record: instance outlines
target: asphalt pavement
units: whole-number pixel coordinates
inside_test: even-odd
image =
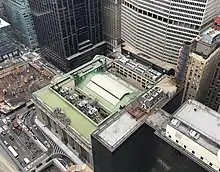
[[[12,121],[16,118],[16,113],[15,113],[6,118],[0,118],[0,138],[3,142],[1,143],[19,167],[19,168],[23,167],[22,170],[31,172],[35,170],[38,171],[46,166],[51,159],[58,158],[60,159],[59,163],[65,166],[70,165],[71,161],[70,159],[66,157],[68,155],[75,163],[80,164],[82,163],[80,159],[72,152],[57,138],[47,129],[45,131],[44,125],[40,125],[35,123],[36,117],[36,113],[34,108],[22,108],[24,109],[17,114],[19,117],[18,123],[22,126],[15,128]],[[18,155],[18,157],[13,156],[8,149],[8,146],[12,146]],[[24,159],[27,158],[31,162],[25,163]],[[44,149],[41,148],[43,144]],[[54,170],[50,172],[55,172]]]
[[[14,128],[10,119],[6,119],[0,120],[0,127],[4,130],[0,135],[0,139],[2,140],[6,147],[7,147],[11,146],[16,152],[18,155],[18,157],[16,157],[17,161],[24,167],[28,166],[29,163],[26,163],[24,160],[26,157],[30,162],[36,159],[41,155],[42,155],[43,151],[39,148],[37,144],[35,144],[33,140],[29,138],[29,136],[18,128]],[[7,124],[4,122],[7,121]]]

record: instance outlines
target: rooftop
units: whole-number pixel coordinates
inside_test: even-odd
[[[98,72],[93,72],[87,75],[83,80],[78,83],[76,87],[95,99],[97,99],[108,111],[112,112],[119,109],[119,107],[124,105],[131,99],[137,95],[138,91],[138,90],[129,84],[117,77],[110,73],[106,71],[100,71]]]
[[[34,96],[36,96],[39,102],[40,101],[42,103],[41,105],[49,107],[51,111],[52,114],[53,112],[53,110],[59,107],[60,109],[64,110],[65,114],[70,120],[71,121],[70,126],[74,127],[74,129],[75,129],[87,139],[90,140],[90,134],[91,132],[96,130],[96,126],[93,122],[89,120],[83,115],[82,115],[80,111],[73,106],[72,106],[63,98],[57,94],[49,87],[46,87],[34,93]]]
[[[140,126],[140,121],[139,121],[134,118],[127,112],[125,112],[116,120],[104,130],[99,134],[99,137],[107,143],[108,143],[109,146],[114,147],[120,140],[126,136],[132,132],[130,131],[134,131],[136,126],[137,127]]]
[[[204,62],[209,60],[211,58],[204,58],[203,56],[193,52],[193,53],[190,54],[190,57],[193,57],[193,59],[197,59],[199,61],[203,61]]]
[[[106,57],[102,56],[94,57],[94,60],[66,74],[61,77],[56,77],[52,82],[52,84],[38,91],[33,94],[34,99],[42,106],[49,110],[52,115],[55,111],[66,115],[69,120],[67,120],[67,124],[75,130],[89,142],[91,133],[95,131],[99,125],[109,118],[113,114],[119,110],[140,94],[140,91],[128,83],[117,77],[105,69]]]
[[[201,42],[202,41],[206,43],[211,44],[215,41],[216,41],[216,35],[217,37],[220,33],[220,30],[217,30],[211,27],[204,32],[203,33],[201,38]]]
[[[220,114],[217,112],[194,100],[190,100],[183,104],[182,106],[174,115],[173,117],[178,120],[180,121],[180,125],[176,126],[175,128],[176,128],[186,135],[189,135],[190,131],[192,130],[198,133],[199,133],[199,137],[195,139],[195,141],[207,149],[216,154],[219,149],[218,148],[220,144],[220,134],[219,136],[220,128]]]
[[[169,116],[161,111],[153,111],[161,106],[171,96],[176,92],[176,87],[172,81],[170,77],[165,77],[152,88],[146,91],[136,100],[135,100],[122,111],[119,115],[114,118],[110,119],[110,121],[102,126],[96,131],[93,134],[97,139],[103,143],[106,147],[112,151],[118,147],[122,143],[135,131],[145,122],[152,126],[154,128],[160,127],[163,124],[168,120],[169,120]],[[160,83],[168,83],[164,85]],[[170,90],[166,89],[170,86]]]

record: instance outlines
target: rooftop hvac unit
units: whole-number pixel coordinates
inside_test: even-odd
[[[80,107],[81,108],[87,105],[88,101],[84,100],[82,101],[77,105]]]
[[[153,93],[152,91],[152,96],[155,97],[159,96],[158,95],[157,91],[155,89]]]
[[[162,75],[160,74],[162,73],[158,72],[156,74],[158,77]]]
[[[199,138],[200,134],[193,130],[191,130],[190,129],[189,134],[192,138],[197,139]]]
[[[140,70],[137,66],[137,68],[135,68],[135,70],[143,74],[145,71],[141,69]]]
[[[145,105],[143,102],[142,107],[142,108],[147,109],[146,103]]]
[[[152,95],[155,91],[153,88],[152,89],[147,92]]]
[[[72,102],[72,101],[76,101],[78,99],[78,95],[76,94],[72,94],[74,95],[69,96],[67,99]]]
[[[145,99],[149,102],[153,102],[154,97],[151,96],[147,99]]]
[[[65,87],[65,91],[68,92],[69,92],[69,87]]]
[[[129,58],[128,60],[127,58],[123,56],[124,57],[122,57],[118,60],[123,64],[127,64],[125,63],[129,62]]]
[[[136,67],[139,65],[135,62],[131,61],[130,62],[128,62]]]
[[[145,93],[142,97],[146,99],[147,99],[152,96],[148,93]]]
[[[140,65],[137,67],[145,71],[145,72],[150,68],[146,67]]]
[[[180,121],[177,119],[172,119],[171,122],[171,124],[177,127],[180,125]]]
[[[160,90],[160,87],[155,86],[153,89],[157,91]]]
[[[65,94],[65,90],[62,89],[60,92],[62,95]]]
[[[130,63],[127,63],[126,65],[131,68],[134,69],[136,67]]]
[[[54,90],[57,91],[59,91],[60,87],[59,89],[59,86],[54,86]]]
[[[157,78],[158,77],[154,75],[153,77],[152,75],[152,79],[155,81]]]
[[[74,99],[74,97],[72,95],[67,98],[71,101],[75,100]]]
[[[91,116],[97,113],[98,111],[99,110],[90,106],[89,109],[88,114]]]
[[[149,109],[153,104],[153,102],[154,98],[152,97],[149,98],[144,101],[144,103]]]

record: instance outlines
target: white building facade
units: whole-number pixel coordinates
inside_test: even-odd
[[[213,18],[220,12],[219,7],[220,1],[218,0],[148,0],[122,0],[122,12],[121,16],[122,24],[122,40],[128,43],[146,56],[152,58],[172,64],[176,64],[180,48],[183,42],[191,40],[200,34],[204,30],[211,25]]]
[[[165,134],[168,139],[180,147],[181,147],[184,152],[188,154],[189,157],[195,160],[201,164],[205,166],[212,171],[220,171],[220,148],[219,150],[220,141],[219,133],[220,129],[218,123],[220,114],[217,112],[194,100],[190,100],[181,107],[174,115],[174,118],[167,124],[166,128],[166,132]]]

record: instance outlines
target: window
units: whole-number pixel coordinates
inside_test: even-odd
[[[169,138],[171,138],[171,135],[169,135]]]
[[[185,150],[186,149],[186,145],[184,145]]]
[[[80,147],[81,149],[81,156],[82,158],[85,162],[88,161],[88,154],[84,148]]]
[[[178,140],[176,140],[176,143],[178,143]]]
[[[212,163],[209,163],[210,166],[212,166]]]
[[[195,154],[194,150],[193,152],[192,150],[192,154]]]
[[[201,157],[199,158],[202,160],[205,158]]]

